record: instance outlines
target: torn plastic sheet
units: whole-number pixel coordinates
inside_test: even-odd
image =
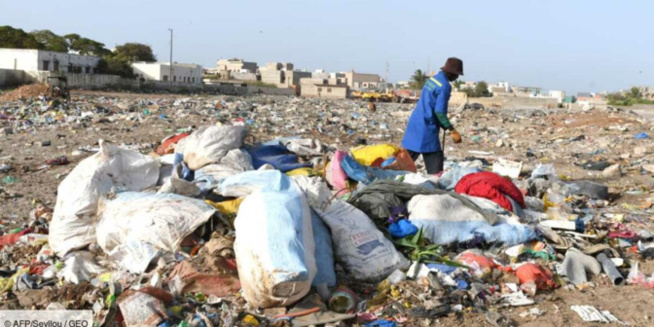
[[[608,311],[598,311],[595,307],[587,305],[574,305],[570,307],[574,311],[586,322],[596,322],[609,323],[614,322],[625,325],[622,322]]]

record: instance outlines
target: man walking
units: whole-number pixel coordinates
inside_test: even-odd
[[[439,133],[441,128],[449,131],[455,143],[461,143],[461,136],[454,128],[447,117],[447,110],[452,88],[450,84],[463,74],[463,62],[457,58],[448,58],[445,64],[439,73],[428,79],[423,88],[417,105],[409,119],[402,145],[409,153],[414,161],[422,154],[428,174],[438,174],[443,170],[444,162],[444,154],[439,141]]]

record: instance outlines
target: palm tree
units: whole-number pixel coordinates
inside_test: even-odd
[[[417,69],[411,77],[411,86],[414,88],[420,89],[422,88],[429,77],[429,76],[420,69]]]

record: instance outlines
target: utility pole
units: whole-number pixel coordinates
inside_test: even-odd
[[[386,73],[385,80],[386,78],[385,82],[388,83],[389,83],[389,65],[390,67],[388,60],[386,63]]]
[[[173,67],[172,69],[173,61],[173,29],[169,28],[170,34],[170,53],[169,72],[169,85],[172,85],[173,75]]]

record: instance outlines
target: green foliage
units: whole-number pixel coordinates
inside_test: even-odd
[[[117,46],[114,52],[115,55],[123,57],[127,60],[131,62],[139,61],[150,62],[155,62],[156,59],[150,46],[144,44],[136,43],[126,43],[123,45]]]
[[[619,106],[630,106],[634,104],[647,104],[649,105],[654,104],[654,100],[644,99],[642,93],[638,87],[632,87],[628,92],[620,93],[612,93],[607,96],[608,101],[608,105]]]
[[[101,74],[117,75],[128,78],[134,78],[135,76],[132,68],[129,62],[123,58],[116,56],[112,54],[105,54],[101,59],[98,65]]]
[[[78,52],[82,55],[91,55],[102,56],[111,53],[110,51],[104,48],[104,44],[87,38],[82,37],[78,34],[68,34],[63,37],[69,44],[69,49]]]
[[[424,86],[429,77],[426,73],[419,69],[414,72],[410,79],[410,87],[414,89],[422,89]]]
[[[46,47],[37,41],[34,36],[27,33],[21,29],[16,29],[10,26],[0,26],[0,48],[27,49],[43,49]]]
[[[36,30],[29,33],[30,35],[34,37],[36,41],[43,45],[44,50],[59,52],[68,52],[69,45],[65,38],[58,35],[49,30]]]
[[[453,82],[453,84],[455,88],[455,89],[460,90],[461,90],[461,84],[462,86],[465,82],[462,80],[457,80]]]
[[[474,92],[475,92],[476,97],[489,97],[492,95],[491,94],[488,90],[488,85],[485,81],[481,81],[476,84]]]
[[[403,250],[410,260],[414,261],[430,263],[443,263],[451,266],[458,267],[468,268],[468,267],[457,262],[452,261],[440,255],[439,252],[442,246],[435,244],[428,244],[428,240],[424,238],[423,228],[419,228],[419,232],[412,236],[410,235],[394,241],[395,245],[404,248]]]

